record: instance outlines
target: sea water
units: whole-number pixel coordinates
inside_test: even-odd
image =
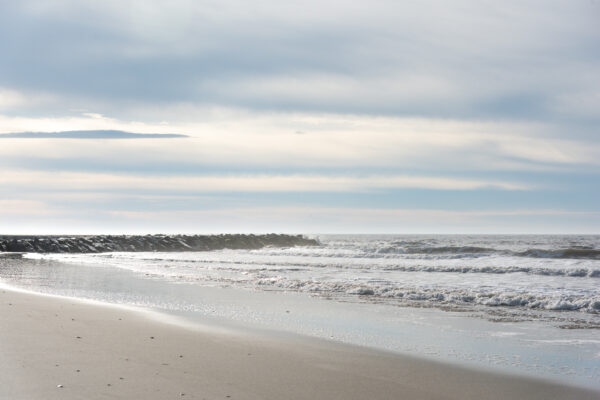
[[[25,254],[23,260],[0,259],[0,279],[6,284],[34,291],[152,308],[198,321],[245,325],[260,329],[291,332],[453,362],[549,378],[600,389],[600,236],[416,235],[314,235],[323,245],[316,247],[267,248],[256,250],[226,250],[203,252],[70,254]]]

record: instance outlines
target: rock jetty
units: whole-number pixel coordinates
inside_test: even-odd
[[[153,251],[170,252],[193,251],[204,251],[224,249],[259,249],[267,246],[276,247],[309,246],[319,245],[319,241],[299,235],[269,234],[260,235],[244,234],[226,234],[222,235],[104,235],[82,236],[0,236],[0,252],[65,253],[96,253],[121,251],[132,252]]]

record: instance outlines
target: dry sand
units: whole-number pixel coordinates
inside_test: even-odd
[[[22,400],[82,399],[378,399],[599,399],[600,393],[540,381],[466,369],[413,358],[319,340],[282,335],[262,335],[246,332],[229,333],[183,327],[162,322],[136,311],[115,307],[95,305],[72,300],[11,291],[0,289],[0,399]]]

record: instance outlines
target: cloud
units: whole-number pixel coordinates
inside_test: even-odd
[[[4,109],[6,108],[23,105],[26,101],[24,96],[20,93],[16,91],[0,88],[0,108]]]
[[[149,211],[98,209],[91,210],[74,207],[50,207],[42,204],[20,200],[12,200],[3,204],[10,208],[16,206],[16,212],[11,213],[0,210],[0,220],[10,234],[29,234],[33,231],[46,234],[155,233],[289,232],[302,233],[415,233],[427,234],[436,233],[597,233],[596,226],[600,219],[600,213],[596,211],[573,211],[561,209],[528,209],[506,210],[502,209],[461,211],[438,209],[413,208],[409,209],[399,208],[388,209],[337,207],[293,207],[287,206],[265,207],[224,207],[183,210],[166,209]],[[518,225],[513,222],[521,220],[527,223]]]
[[[262,1],[257,4],[238,1],[198,2],[183,0],[173,2],[105,1],[29,1],[3,3],[0,15],[0,33],[5,39],[0,44],[5,61],[0,66],[1,85],[22,90],[38,90],[107,104],[101,112],[113,115],[131,101],[159,104],[181,102],[259,109],[462,118],[508,118],[553,119],[576,116],[568,106],[557,115],[553,99],[560,99],[576,91],[581,98],[591,98],[598,88],[593,78],[600,62],[595,50],[600,36],[597,27],[597,8],[586,2],[567,3],[558,1],[532,2],[507,1],[496,3],[461,0],[450,4],[442,1],[404,2],[380,1],[370,4],[343,5],[338,1],[280,2]]]
[[[595,84],[593,83],[584,90],[561,93],[551,100],[551,107],[555,112],[571,116],[593,120],[600,120],[600,92],[600,84],[596,82]],[[596,86],[595,90],[591,90],[592,86]]]
[[[85,112],[81,115],[79,111],[75,111],[74,115],[57,117],[51,116],[47,117],[43,116],[22,116],[6,115],[0,114],[0,134],[15,132],[57,132],[80,131],[115,131],[115,130],[127,132],[154,132],[162,134],[169,134],[174,130],[168,126],[158,123],[150,124],[137,121],[122,121],[96,113]]]
[[[83,131],[70,131],[48,132],[24,132],[0,134],[0,139],[17,139],[21,138],[30,139],[152,139],[177,138],[188,137],[187,135],[177,134],[136,133],[113,130],[87,130]]]
[[[48,215],[55,212],[42,201],[27,199],[0,199],[0,216],[37,216]]]
[[[0,86],[0,109],[4,111],[11,110],[27,109],[43,107],[47,107],[54,102],[58,101],[57,97],[51,95],[47,93],[33,92],[25,92]]]
[[[154,141],[114,141],[98,144],[92,141],[63,141],[57,143],[47,140],[25,142],[6,138],[0,148],[0,161],[5,167],[26,164],[55,169],[71,163],[70,168],[103,165],[110,170],[163,167],[165,171],[206,168],[264,168],[268,169],[313,168],[379,168],[457,171],[556,168],[597,168],[600,164],[600,147],[594,139],[562,138],[558,129],[550,124],[526,122],[488,121],[471,121],[440,119],[381,117],[319,113],[261,113],[232,109],[175,106],[160,113],[152,108],[140,112],[140,121],[146,121],[146,115],[156,114],[157,122],[124,121],[109,117],[95,118],[78,116],[62,118],[36,118],[0,116],[0,131],[50,131],[115,129],[130,132],[154,132],[159,133],[184,132],[190,136],[184,141],[161,141],[158,135]],[[162,116],[174,122],[163,124]],[[195,119],[187,120],[189,115],[194,115]]]
[[[155,210],[176,204],[194,211],[193,223],[219,223],[209,214],[215,203],[226,202],[231,214],[220,214],[233,229],[237,220],[258,227],[270,210],[278,210],[268,226],[315,227],[321,221],[337,229],[383,226],[401,231],[404,223],[421,226],[408,214],[377,211],[377,206],[402,208],[431,222],[423,230],[435,228],[436,217],[449,230],[472,222],[472,230],[509,228],[503,225],[551,227],[553,218],[567,227],[588,227],[599,219],[567,214],[488,215],[438,214],[415,210],[423,204],[440,212],[482,207],[513,212],[520,210],[565,210],[589,208],[598,195],[597,182],[600,169],[600,146],[597,136],[600,83],[596,76],[600,66],[598,18],[600,10],[593,2],[549,0],[486,2],[463,0],[344,2],[336,0],[275,1],[111,0],[26,0],[0,3],[0,134],[18,133],[20,137],[4,136],[0,148],[0,178],[3,197],[45,202],[54,211],[61,202],[79,207],[44,219],[3,213],[3,219],[18,227],[63,226],[78,230],[81,221],[98,227],[125,226],[113,212]],[[309,207],[295,213],[291,205],[363,205],[365,210],[337,208],[310,213]],[[107,131],[119,131],[108,136],[153,132],[152,140],[104,140]],[[149,219],[144,228],[175,226],[165,219]],[[254,215],[244,216],[248,204],[265,206]],[[193,227],[178,210],[172,210],[182,226]],[[177,133],[189,135],[185,140],[170,140],[166,135]],[[24,203],[31,210],[37,205]]]
[[[132,211],[116,211],[110,213],[111,217],[120,219],[126,225],[133,227],[146,226],[149,219],[154,220],[154,226],[161,226],[163,230],[186,229],[191,232],[205,231],[210,232],[236,231],[253,232],[259,231],[264,232],[274,231],[308,233],[450,233],[532,233],[567,232],[576,233],[595,232],[594,223],[600,221],[600,212],[574,212],[559,209],[507,211],[503,210],[475,211],[451,211],[439,209],[387,209],[296,207],[258,207],[256,208],[237,208],[188,211],[166,211],[149,213]],[[515,220],[527,221],[529,225],[514,225]]]
[[[117,175],[94,173],[49,172],[8,170],[0,174],[0,185],[7,187],[27,187],[41,189],[63,190],[96,191],[116,190],[125,191],[166,192],[174,193],[179,192],[340,192],[353,192],[407,188],[413,188],[443,190],[469,190],[486,189],[509,190],[527,190],[531,188],[526,185],[512,182],[478,180],[440,177],[406,176],[367,176],[363,177],[304,175],[273,176],[265,175],[225,176],[151,176]]]
[[[451,219],[457,222],[468,218],[491,217],[518,217],[539,216],[546,217],[550,216],[583,217],[600,217],[600,212],[592,211],[574,211],[555,209],[529,210],[525,209],[515,210],[484,210],[460,211],[437,209],[382,209],[348,208],[306,207],[292,207],[270,208],[252,207],[250,208],[228,208],[204,210],[166,211],[155,212],[115,211],[110,213],[119,216],[140,219],[150,218],[154,215],[165,216],[198,216],[207,214],[226,215],[245,215],[249,217],[259,215],[264,215],[268,213],[274,213],[278,215],[304,216],[308,214],[324,216],[341,216],[350,217],[355,220],[379,221],[400,218],[410,219],[415,222],[422,221],[433,221],[437,219]]]

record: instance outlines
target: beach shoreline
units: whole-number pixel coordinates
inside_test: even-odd
[[[298,341],[287,335],[262,336],[245,332],[220,332],[215,329],[201,329],[166,323],[126,307],[108,307],[75,299],[45,296],[2,288],[0,292],[0,349],[3,361],[0,367],[0,398],[21,399],[140,398],[151,399],[181,398],[204,399],[234,398],[243,399],[352,399],[356,398],[467,399],[596,399],[599,392],[557,384],[547,381],[474,370],[396,354],[309,338]]]

